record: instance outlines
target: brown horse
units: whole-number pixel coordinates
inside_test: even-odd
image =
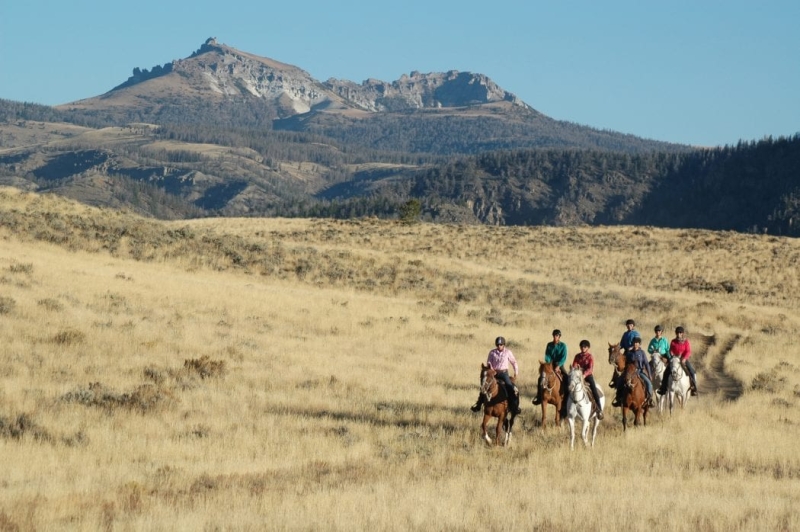
[[[621,399],[623,430],[627,429],[627,416],[629,411],[634,412],[634,426],[638,426],[641,422],[646,426],[647,414],[649,409],[645,384],[639,374],[638,369],[635,364],[631,362],[626,365],[619,384],[622,388],[619,390]]]
[[[614,373],[611,381],[608,385],[615,388],[617,379],[622,373],[625,367],[626,361],[624,353],[621,349],[619,343],[615,344],[608,343],[608,360],[609,364],[614,366]]]
[[[500,445],[501,430],[505,430],[503,445],[509,444],[516,415],[510,410],[504,383],[495,377],[496,371],[486,364],[482,364],[480,377],[481,387],[481,392],[484,396],[484,414],[481,427],[483,439],[491,446],[492,440],[487,432],[487,425],[492,417],[498,418],[496,429],[495,445]],[[515,377],[511,377],[512,382],[515,382]]]
[[[547,407],[549,403],[555,407],[555,424],[560,426],[561,422],[562,407],[566,405],[566,388],[563,384],[562,378],[567,376],[559,378],[552,364],[540,361],[539,374],[539,385],[542,389],[541,402],[542,413],[541,426],[544,427],[546,422]]]

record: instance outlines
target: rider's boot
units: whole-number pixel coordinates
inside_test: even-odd
[[[479,396],[477,402],[471,407],[471,411],[474,412],[478,412],[481,408],[484,401],[484,397],[483,394],[479,394]]]
[[[691,395],[693,396],[697,396],[698,394],[697,386],[695,377],[690,375],[690,385]]]
[[[618,389],[612,402],[612,406],[615,407],[620,407],[621,405],[621,395]]]
[[[541,404],[542,400],[542,391],[541,386],[537,386],[537,393],[536,397],[532,400],[532,404],[537,405],[537,406]]]

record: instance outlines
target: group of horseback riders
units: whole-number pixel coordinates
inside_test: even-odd
[[[675,329],[676,337],[668,344],[663,335],[663,328],[657,324],[654,329],[655,335],[650,341],[646,351],[652,356],[660,356],[667,364],[672,357],[679,357],[690,378],[692,395],[697,395],[696,374],[689,360],[691,353],[691,345],[685,334],[684,328],[680,326]],[[487,358],[487,364],[496,371],[496,378],[504,383],[509,405],[509,411],[516,415],[521,413],[519,402],[519,392],[509,375],[509,365],[514,369],[515,379],[519,374],[519,365],[511,350],[507,347],[505,338],[501,336],[495,339],[495,348],[490,351]],[[643,342],[633,319],[628,319],[619,346],[620,353],[624,353],[626,362],[634,364],[647,390],[647,402],[650,407],[655,407],[652,380],[652,370],[642,346]],[[582,369],[584,378],[591,391],[594,409],[598,418],[602,420],[604,416],[600,404],[600,398],[593,374],[594,359],[590,349],[591,343],[585,339],[580,342],[580,352],[575,355],[571,367]],[[568,348],[561,340],[562,332],[556,329],[552,331],[553,340],[545,346],[544,362],[551,365],[562,381],[562,391],[566,385]],[[615,374],[609,386],[616,389],[616,396],[612,404],[615,408],[621,406],[622,376]],[[542,404],[543,388],[540,382],[537,387],[537,396],[531,403],[538,405]],[[479,394],[478,401],[470,408],[474,412],[479,411],[486,400],[483,394]],[[667,393],[668,378],[663,378],[657,394],[663,395]],[[563,401],[562,410],[566,410],[566,401]]]

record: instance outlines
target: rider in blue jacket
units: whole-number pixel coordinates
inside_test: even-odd
[[[638,371],[640,377],[644,383],[647,391],[647,404],[651,407],[655,406],[653,395],[653,388],[650,373],[650,367],[645,352],[641,349],[642,339],[637,335],[632,337],[631,341],[632,345],[632,349],[626,352],[626,362],[630,363],[634,363]],[[617,396],[612,404],[616,407],[621,406],[620,395],[619,391],[621,386],[617,385]]]

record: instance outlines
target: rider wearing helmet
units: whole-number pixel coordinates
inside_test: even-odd
[[[600,396],[596,386],[595,380],[593,374],[593,356],[590,351],[590,342],[587,340],[582,340],[579,345],[580,347],[580,353],[576,354],[572,364],[572,368],[581,368],[584,375],[584,379],[590,386],[595,403],[594,404],[597,414],[597,418],[601,421],[604,417],[603,412],[600,406]]]
[[[682,365],[685,367],[690,378],[691,388],[691,395],[696,396],[698,393],[696,381],[696,374],[692,365],[689,361],[691,354],[691,348],[689,340],[685,336],[685,330],[681,325],[675,329],[676,334],[676,338],[671,341],[669,352],[672,357],[680,357]],[[662,385],[661,389],[666,393],[666,386]]]
[[[635,321],[632,319],[627,319],[626,322],[626,330],[623,334],[620,341],[620,349],[624,351],[627,354],[633,347],[633,338],[641,335],[635,329]]]
[[[495,339],[495,348],[490,351],[487,358],[487,364],[496,371],[496,378],[504,382],[506,388],[510,411],[516,414],[520,414],[518,390],[511,380],[508,371],[509,365],[513,366],[515,377],[519,375],[519,366],[511,350],[505,347],[506,341],[504,337],[500,336]],[[474,412],[479,411],[485,399],[483,394],[479,394],[478,401],[470,408]]]
[[[566,377],[567,373],[566,366],[568,354],[568,349],[565,343],[560,340],[562,335],[559,329],[552,330],[553,341],[547,343],[544,357],[544,361],[552,365],[553,369],[557,372],[560,370],[562,377]],[[535,405],[541,405],[543,390],[540,383],[537,388],[537,397],[531,402]],[[561,379],[563,385],[565,379]]]
[[[647,404],[651,407],[655,406],[653,395],[653,388],[650,373],[650,367],[645,354],[641,347],[642,342],[641,338],[638,334],[632,337],[633,348],[626,353],[626,362],[635,364],[639,375],[646,387],[647,393]],[[617,394],[612,404],[613,406],[617,407],[621,406],[621,397],[620,392],[621,386],[617,386]]]

